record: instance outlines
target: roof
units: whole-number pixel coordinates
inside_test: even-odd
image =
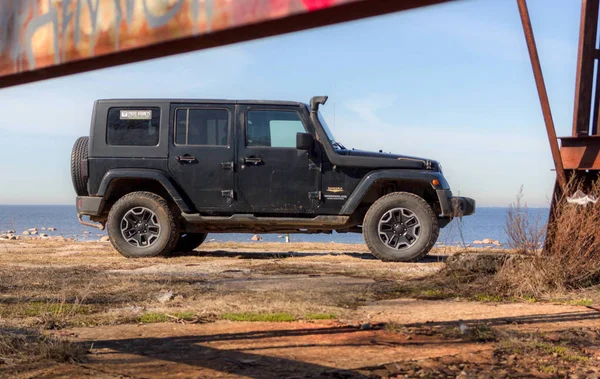
[[[179,103],[193,103],[216,104],[255,104],[276,105],[297,106],[299,107],[308,105],[302,102],[292,101],[268,100],[240,100],[218,99],[189,99],[167,98],[116,98],[114,99],[98,99],[99,102],[111,102],[120,103],[137,102],[141,103],[146,102],[156,102]]]

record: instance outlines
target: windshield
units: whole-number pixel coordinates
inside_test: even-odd
[[[321,125],[333,147],[337,149],[345,149],[345,147],[339,143],[335,141],[335,140],[331,131],[328,126],[328,125],[321,112],[318,112],[318,118]]]

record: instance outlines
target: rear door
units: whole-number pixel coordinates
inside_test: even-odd
[[[169,168],[174,178],[198,211],[205,211],[209,210],[224,211],[233,203],[234,195],[234,172],[233,123],[235,106],[231,104],[172,104],[171,109],[172,136],[170,141],[169,158]]]

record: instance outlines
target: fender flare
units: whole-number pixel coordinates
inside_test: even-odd
[[[375,182],[388,179],[395,180],[408,180],[421,182],[430,186],[433,191],[444,190],[449,191],[449,185],[442,173],[433,171],[413,170],[396,169],[394,170],[378,170],[370,172],[362,179],[346,201],[339,213],[341,215],[349,215],[353,214],[365,195]],[[431,182],[435,179],[439,180],[439,185],[435,186]]]
[[[187,213],[193,212],[193,208],[191,208],[186,200],[182,196],[170,179],[163,171],[150,169],[114,169],[108,171],[103,177],[96,195],[103,197],[109,188],[112,181],[116,179],[148,179],[153,180],[161,184],[182,212]]]

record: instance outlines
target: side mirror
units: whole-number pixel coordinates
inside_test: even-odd
[[[296,136],[296,148],[300,150],[312,151],[314,147],[314,141],[315,143],[314,137],[310,134],[306,133],[302,133],[298,132]]]

